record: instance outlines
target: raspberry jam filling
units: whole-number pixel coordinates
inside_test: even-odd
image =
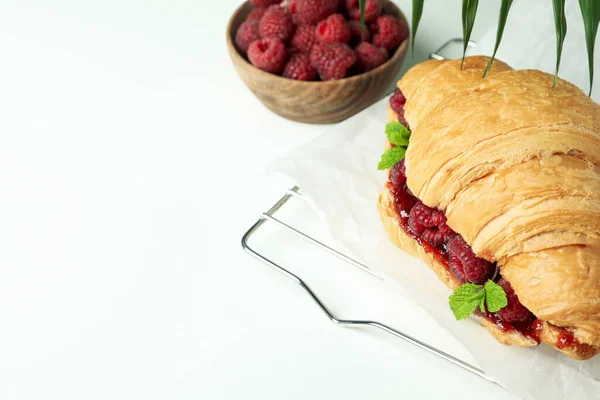
[[[478,310],[474,314],[486,319],[504,332],[517,331],[540,344],[540,334],[545,322],[536,318],[519,300],[510,283],[501,276],[496,265],[477,257],[461,235],[455,232],[446,224],[447,220],[443,211],[431,208],[422,203],[410,190],[407,185],[405,162],[403,158],[391,168],[386,186],[392,194],[401,229],[421,246],[439,263],[445,266],[461,284],[466,283],[482,284],[491,279],[503,288],[507,296],[508,305],[495,313],[483,313]],[[404,117],[404,106],[407,100],[399,89],[390,99],[390,107],[398,116],[401,123],[410,129]],[[556,346],[560,349],[572,346],[584,347],[588,345],[579,343],[570,332],[563,328],[556,327],[561,331]]]

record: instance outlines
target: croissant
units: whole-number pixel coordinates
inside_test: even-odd
[[[412,67],[398,83],[399,91],[392,96],[389,110],[390,120],[403,122],[412,131],[405,158],[388,171],[389,180],[378,197],[378,211],[390,239],[395,245],[426,262],[442,281],[452,290],[464,283],[495,279],[505,290],[509,305],[495,313],[476,311],[477,318],[500,343],[528,347],[544,343],[576,359],[589,359],[600,351],[600,107],[575,86],[561,79],[552,89],[553,76],[536,70],[515,70],[497,59],[486,78],[481,79],[489,57],[467,57],[461,70],[461,60],[430,60]]]

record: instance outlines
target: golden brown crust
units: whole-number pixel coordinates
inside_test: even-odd
[[[600,242],[586,246],[564,246],[537,252],[523,253],[508,259],[507,263],[502,266],[502,274],[511,284],[523,304],[529,308],[534,310],[537,317],[558,326],[568,327],[581,343],[598,344],[598,332],[600,328],[600,322],[597,316],[600,312],[600,300],[597,296],[597,286],[600,281],[600,267],[598,257],[600,253]]]
[[[418,125],[430,111],[438,105],[446,102],[448,94],[456,92],[463,88],[466,82],[476,83],[481,81],[482,72],[488,62],[489,57],[467,57],[461,71],[459,63],[455,68],[456,62],[441,62],[437,60],[429,60],[419,64],[408,71],[399,83],[404,94],[409,101],[405,107],[405,118],[407,113],[411,115],[409,122],[412,130],[416,129]],[[513,70],[510,66],[496,59],[491,69],[488,76],[504,71]],[[443,76],[443,89],[440,89],[439,81],[430,80],[431,76]]]
[[[561,80],[555,92],[551,92],[551,76],[537,71],[514,71],[505,64],[496,62],[490,77],[482,81],[481,74],[488,60],[484,56],[466,59],[465,71],[460,71],[459,61],[427,61],[410,70],[399,83],[408,101],[405,107],[405,117],[411,126],[412,136],[406,159],[408,186],[425,204],[445,210],[450,227],[462,235],[479,257],[498,262],[505,278],[509,280],[524,305],[545,322],[541,333],[541,341],[576,359],[587,359],[600,352],[600,162],[600,107],[571,84]],[[401,231],[393,208],[387,209],[381,204],[386,198],[385,189],[380,196],[380,214],[390,238],[395,244],[427,262],[445,284],[452,288],[457,284],[438,263],[413,240]],[[483,323],[500,343],[531,346],[531,339],[517,333],[509,335],[485,319]],[[571,331],[577,340],[575,345],[557,349],[560,332]],[[397,120],[395,113],[389,109],[390,120]]]

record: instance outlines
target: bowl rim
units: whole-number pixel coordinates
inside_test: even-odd
[[[375,75],[382,71],[390,65],[396,62],[406,54],[410,40],[410,29],[409,34],[394,52],[394,55],[383,64],[369,71],[356,75],[337,80],[323,81],[309,81],[293,80],[297,84],[310,86],[311,85],[333,86],[338,85],[343,82],[350,82],[354,80],[364,79],[365,77]],[[233,40],[235,33],[233,30],[233,21],[249,3],[249,0],[243,2],[234,12],[228,21],[226,34],[227,44],[231,56],[243,62],[257,73],[271,79],[290,81],[290,79],[263,71],[253,65],[245,58],[240,54]],[[398,12],[402,20],[408,24],[406,17],[400,8],[392,0],[380,0],[385,3],[385,7],[392,7]]]

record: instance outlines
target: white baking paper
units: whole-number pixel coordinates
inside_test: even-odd
[[[411,257],[391,244],[381,224],[376,208],[377,196],[385,181],[385,175],[376,168],[383,150],[384,128],[387,118],[387,98],[346,121],[330,128],[320,137],[275,163],[274,169],[291,177],[311,200],[315,208],[327,222],[335,238],[391,284],[400,284],[412,299],[429,313],[470,351],[480,367],[497,382],[519,397],[527,399],[600,399],[600,356],[588,361],[575,361],[544,345],[534,348],[507,347],[500,344],[474,321],[456,322],[446,303],[450,292],[421,261]],[[537,68],[553,73],[554,66],[554,32],[551,1],[522,0],[514,5],[500,53],[502,59],[517,68]],[[568,16],[570,25],[561,76],[570,79],[588,93],[587,64],[579,11],[576,1],[569,1]],[[474,53],[490,54],[495,34],[495,28],[480,41]],[[529,7],[528,12],[522,10]]]

